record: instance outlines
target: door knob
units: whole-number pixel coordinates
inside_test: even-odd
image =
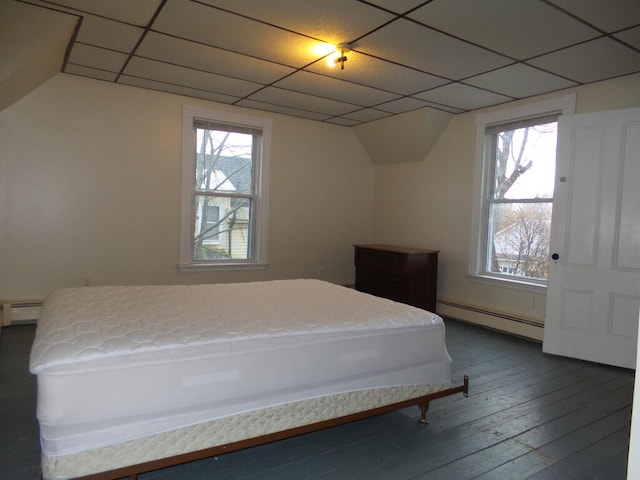
[[[551,258],[555,261],[557,261],[559,258],[559,254],[557,253],[553,253],[551,256]]]

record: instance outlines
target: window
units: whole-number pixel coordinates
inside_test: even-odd
[[[179,269],[184,270],[193,269],[259,267],[265,266],[266,238],[266,184],[270,135],[270,121],[266,119],[237,115],[185,106],[183,110],[182,208],[180,258]]]
[[[503,112],[481,115],[478,122],[479,164],[477,179],[477,196],[472,257],[472,274],[486,279],[537,286],[545,286],[548,272],[549,249],[555,178],[556,145],[558,119],[561,113],[572,113],[575,97],[568,96],[561,99]]]
[[[202,213],[196,215],[196,223],[194,235],[200,238],[199,243],[199,249],[203,251],[205,245],[214,242],[216,245],[221,243],[220,226],[220,206],[215,204],[215,198],[205,198],[200,200],[196,206],[196,211]],[[201,254],[195,253],[194,257],[204,256]]]
[[[499,125],[487,129],[486,141],[491,171],[490,194],[486,200],[487,220],[486,252],[484,270],[488,274],[504,273],[533,280],[546,280],[547,274],[556,154],[557,116],[506,125]]]

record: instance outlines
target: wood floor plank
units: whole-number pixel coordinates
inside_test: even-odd
[[[38,429],[35,417],[36,393],[36,379],[28,373],[28,358],[35,328],[31,325],[4,328],[0,337],[0,472],[0,477],[15,480],[39,480],[39,463],[40,459]]]
[[[561,459],[549,467],[527,478],[527,480],[577,480],[592,479],[613,480],[626,478],[626,458],[625,449],[620,447],[630,436],[630,424],[612,434],[603,438],[575,454]],[[603,463],[609,463],[612,458],[616,459],[615,467],[605,471],[606,475],[601,477]]]
[[[612,435],[628,426],[631,412],[629,407],[606,417],[601,418],[588,425],[570,432],[548,443],[530,442],[526,435],[518,436],[514,441],[522,442],[532,449],[529,453],[501,465],[483,475],[479,476],[477,480],[497,480],[501,479],[508,480],[512,479],[515,471],[524,478],[538,473],[558,462],[563,458],[567,458],[591,446],[594,438],[601,438],[605,436]],[[548,428],[555,428],[559,430],[563,427],[550,424],[544,426],[548,431]],[[626,464],[626,452],[622,463]],[[543,436],[549,434],[545,432],[540,432]]]
[[[429,479],[438,479],[457,478],[461,475],[467,478],[511,480],[515,471],[522,475],[531,475],[567,456],[572,455],[591,444],[595,438],[612,434],[629,423],[631,411],[626,400],[620,399],[618,406],[627,405],[610,416],[603,409],[604,404],[611,405],[609,396],[604,396],[587,407],[557,417],[516,435],[512,435],[500,428],[491,431],[500,441],[489,447],[456,461],[452,465],[429,473]],[[505,455],[505,451],[515,452],[511,457]]]
[[[445,399],[434,406],[430,414],[432,428],[437,430],[466,425],[472,422],[476,422],[493,415],[498,415],[499,421],[504,422],[509,421],[527,412],[551,403],[568,396],[579,396],[592,389],[599,387],[607,379],[607,375],[602,373],[590,376],[577,370],[567,372],[561,375],[540,375],[536,377],[536,381],[528,380],[494,391],[487,395],[483,394],[475,395],[472,390],[467,402]]]

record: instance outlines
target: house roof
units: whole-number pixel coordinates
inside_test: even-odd
[[[213,183],[221,185],[221,190],[234,191],[245,193],[250,193],[252,184],[252,164],[251,159],[246,158],[230,157],[221,156],[216,158],[213,172],[215,179]],[[206,159],[209,164],[212,160],[212,156],[207,153]],[[202,154],[197,154],[198,159],[202,158]]]
[[[41,9],[72,20],[76,28],[65,43],[65,54],[58,68],[67,73],[113,82],[350,126],[426,107],[453,113],[460,113],[552,91],[640,72],[640,2],[636,0],[203,0],[9,0],[21,5],[20,21],[33,32],[42,30]],[[327,45],[349,44],[343,70],[326,64]]]

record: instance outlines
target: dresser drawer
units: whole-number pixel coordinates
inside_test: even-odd
[[[399,302],[407,303],[408,299],[408,289],[409,279],[407,275],[390,273],[389,271],[381,270],[366,266],[362,266],[356,269],[356,289],[359,291],[390,299]]]
[[[389,270],[400,271],[406,270],[407,262],[407,256],[402,254],[391,252],[384,252],[375,250],[361,249],[357,249],[355,261],[356,265],[361,266],[372,266]]]
[[[361,292],[366,293],[398,302],[405,303],[409,303],[409,297],[406,289],[391,289],[375,284],[371,284],[364,282],[356,285],[356,289]]]
[[[392,289],[406,289],[408,284],[408,276],[401,274],[393,274],[386,271],[363,266],[356,269],[356,285],[360,284],[375,285],[381,288]]]

